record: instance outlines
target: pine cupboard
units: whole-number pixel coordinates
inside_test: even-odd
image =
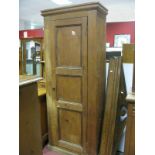
[[[105,45],[106,21],[107,9],[99,3],[88,3],[86,4],[78,5],[54,9],[43,10],[42,14],[44,17],[44,31],[45,45],[46,77],[47,103],[48,115],[49,147],[52,149],[65,154],[83,154],[96,155],[98,151],[100,132],[101,118],[104,110],[105,96]]]

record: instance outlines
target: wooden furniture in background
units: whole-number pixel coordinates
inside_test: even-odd
[[[125,155],[135,155],[135,95],[133,94],[129,94],[126,98],[128,105],[128,116],[127,121],[126,132],[125,151]]]
[[[109,63],[110,59],[116,57],[120,57],[121,55],[121,51],[113,51],[111,52],[106,52],[106,62]]]
[[[45,70],[44,67],[45,69],[44,62],[45,64],[44,57],[43,42],[43,38],[22,38],[24,39],[20,39],[21,43],[22,61],[22,75],[27,74],[26,71],[26,64],[28,60],[27,61],[27,56],[26,45],[28,42],[33,41],[35,42],[35,48],[31,50],[33,50],[35,52],[32,58],[33,64],[33,75],[37,74],[36,73],[36,65],[34,59],[36,59],[36,56],[37,52],[39,52],[40,60],[41,67],[40,68],[41,75],[39,76],[43,76],[41,77],[45,78],[44,74]],[[37,50],[37,44],[40,44],[40,51],[38,51]]]
[[[20,46],[19,51],[19,75],[23,74],[22,73],[22,51]]]
[[[123,49],[122,53],[123,59],[123,63],[132,63],[133,65],[133,71],[132,86],[132,92],[135,92],[135,44],[123,44]]]
[[[123,63],[134,63],[135,55],[135,44],[123,44],[122,57],[123,55]]]
[[[46,95],[45,80],[42,80],[38,82],[38,94],[40,107],[41,123],[41,128],[42,142],[42,146],[44,147],[48,140],[48,130],[47,115],[47,110]]]
[[[125,79],[122,64],[121,57],[117,57],[119,58],[111,59],[110,59],[108,75],[107,84],[106,102],[105,109],[103,122],[102,131],[102,136],[99,155],[115,155],[117,151],[123,131],[125,126],[126,120],[127,114],[126,116],[127,110],[127,104],[125,99],[126,95],[126,90]]]
[[[40,114],[41,118],[40,119],[41,123],[42,141],[43,147],[46,143],[48,138],[47,121],[47,113],[46,96],[46,92],[45,83],[46,85],[45,76],[45,67],[44,54],[45,54],[43,49],[43,38],[24,38],[20,40],[21,45],[20,52],[20,57],[19,61],[20,65],[20,75],[26,75],[26,65],[27,57],[26,48],[26,44],[31,41],[34,41],[35,45],[33,49],[34,53],[36,52],[36,56],[35,53],[32,58],[33,60],[33,74],[36,74],[36,63],[35,61],[37,53],[39,50],[40,60],[40,65],[41,63],[40,71],[41,75],[39,76],[43,77],[43,80],[40,80],[38,83],[38,94],[40,109]],[[25,76],[28,77],[30,76]],[[23,55],[23,59],[22,57]]]
[[[40,116],[38,99],[37,90],[37,81],[41,79],[42,78],[37,78],[34,76],[32,77],[28,76],[20,76],[19,91],[19,154],[22,155],[42,155],[41,138],[41,129]]]
[[[49,136],[49,147],[54,150],[65,153],[72,154],[83,154],[96,155],[98,151],[99,137],[102,114],[104,109],[105,91],[105,47],[106,25],[106,21],[107,9],[103,7],[100,3],[90,3],[66,7],[55,9],[50,9],[42,11],[42,15],[44,16],[45,25],[44,30],[45,38],[46,64],[46,76],[47,102],[48,114]]]
[[[134,93],[129,94],[126,99],[128,104],[128,114],[126,130],[126,136],[125,140],[126,138],[125,145],[125,155],[134,155],[135,153],[135,100],[134,98],[135,94],[134,96],[135,90],[135,45],[133,44],[124,44],[123,47],[123,63],[132,63],[133,65],[133,70],[132,87],[132,92]]]

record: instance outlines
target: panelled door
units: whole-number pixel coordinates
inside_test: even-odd
[[[51,89],[51,93],[46,97],[52,97],[50,101],[51,107],[50,111],[51,113],[49,120],[51,123],[51,127],[49,127],[52,137],[52,145],[60,147],[79,154],[84,154],[86,150],[86,139],[87,117],[87,17],[82,17],[78,18],[74,18],[51,21],[49,21],[48,26],[49,30],[48,34],[50,47],[48,52],[51,52],[50,58],[52,60],[51,64],[51,70],[48,70],[47,77],[48,78],[52,78],[52,83],[48,87],[48,89]],[[51,71],[51,77],[49,76]]]

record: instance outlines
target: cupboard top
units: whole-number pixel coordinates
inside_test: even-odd
[[[41,78],[43,77],[33,76],[20,75],[19,80],[19,86],[24,86],[28,84],[36,82],[43,79]]]
[[[74,5],[62,7],[51,9],[42,10],[41,13],[42,16],[45,16],[57,14],[62,14],[68,12],[80,11],[85,10],[85,11],[88,10],[86,11],[91,10],[97,10],[102,13],[106,15],[108,12],[108,10],[102,5],[98,2],[95,2],[91,3],[87,3],[76,5]]]

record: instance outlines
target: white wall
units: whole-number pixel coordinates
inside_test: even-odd
[[[127,93],[131,92],[132,88],[132,84],[133,72],[133,64],[128,64],[124,63],[123,66],[125,78],[126,84]],[[106,84],[107,82],[108,73],[109,63],[106,63]]]

